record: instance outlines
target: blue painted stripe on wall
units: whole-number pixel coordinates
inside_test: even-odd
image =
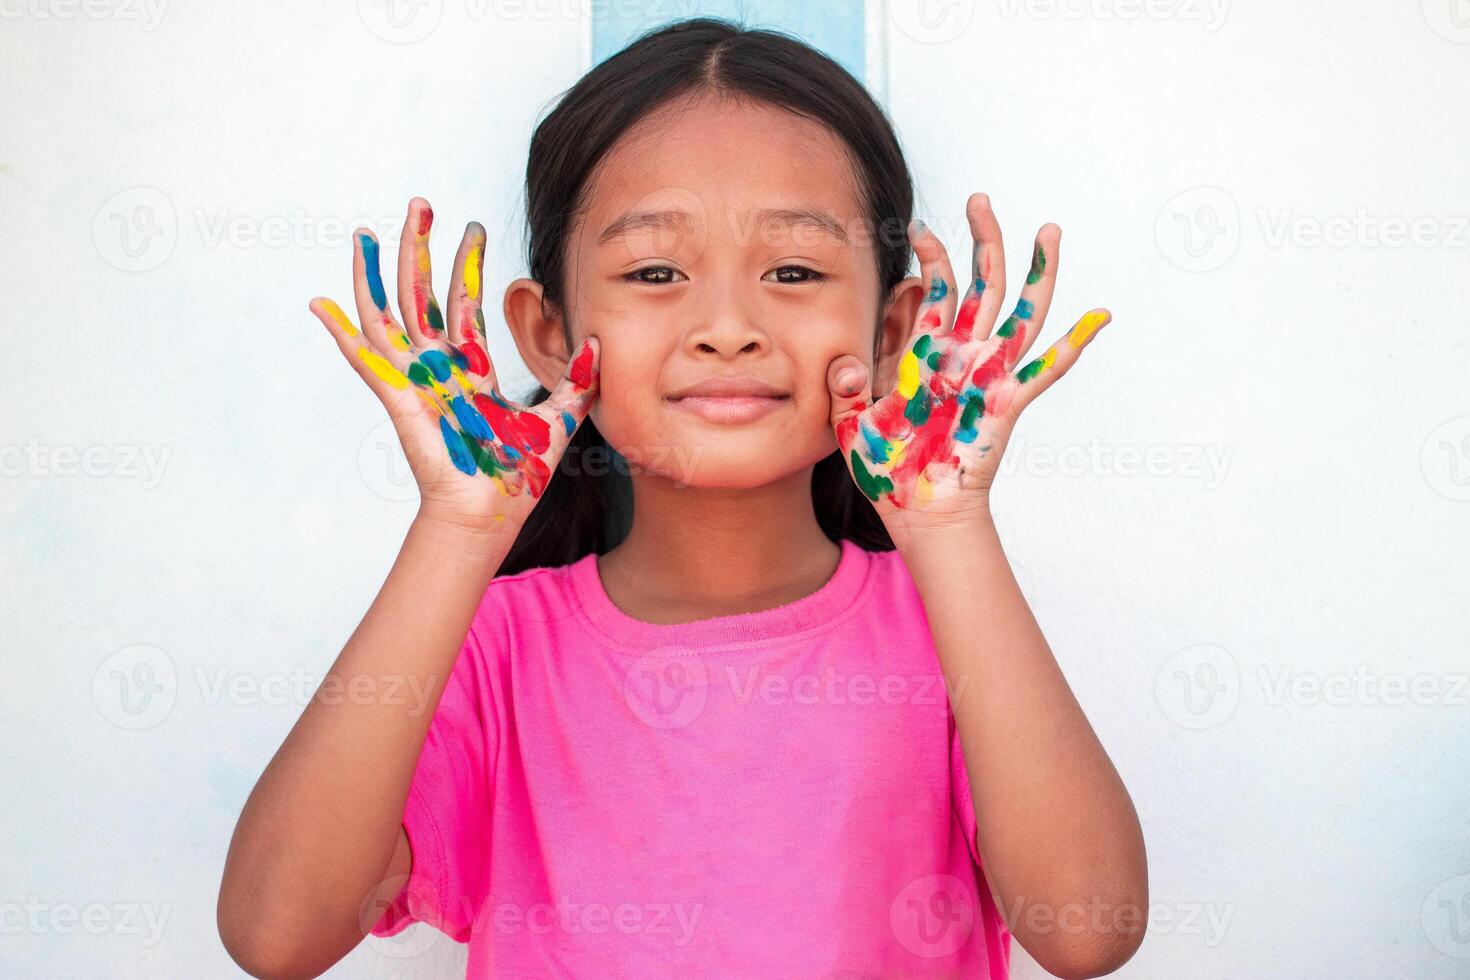
[[[667,0],[660,2],[649,1],[649,12],[634,12],[635,4],[627,2],[593,3],[592,59],[595,64],[614,54],[640,33],[669,21],[696,16],[715,16],[735,20],[744,26],[778,29],[795,35],[826,53],[860,80],[865,80],[865,5],[864,0],[700,0]]]

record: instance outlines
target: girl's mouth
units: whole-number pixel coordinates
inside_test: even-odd
[[[789,396],[730,395],[719,396],[707,395],[689,395],[668,400],[674,407],[716,423],[743,423],[752,421],[772,412],[789,401]]]

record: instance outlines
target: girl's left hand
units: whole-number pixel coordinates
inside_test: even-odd
[[[1060,342],[1017,369],[1044,324],[1055,286],[1060,227],[1047,223],[1037,234],[1032,263],[1013,314],[991,335],[1006,290],[1002,234],[987,195],[973,194],[966,205],[974,243],[972,282],[956,314],[956,286],[952,268],[939,238],[916,220],[909,233],[929,290],[918,311],[908,347],[899,364],[896,388],[873,403],[871,371],[857,355],[843,355],[828,367],[836,439],[856,483],[873,502],[889,532],[950,524],[988,513],[988,495],[1004,449],[1020,411],[1071,367],[1094,334],[1111,319],[1106,308],[1088,311]]]

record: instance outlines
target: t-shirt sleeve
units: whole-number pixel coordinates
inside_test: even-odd
[[[489,850],[491,795],[498,745],[497,713],[487,665],[475,627],[485,610],[482,606],[450,673],[429,728],[411,782],[402,820],[412,853],[411,871],[405,884],[371,929],[372,936],[394,936],[415,920],[428,923],[459,942],[469,942],[471,926],[482,900]]]

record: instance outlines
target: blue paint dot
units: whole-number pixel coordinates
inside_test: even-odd
[[[1032,302],[1023,298],[1018,300],[1014,316],[1024,320],[1029,320],[1032,316],[1034,312],[1034,306]]]
[[[573,434],[577,425],[575,418],[572,414],[564,410],[561,414],[566,434],[569,436]]]
[[[366,275],[372,299],[379,310],[385,310],[388,302],[381,277],[378,242],[370,236],[364,234],[359,237],[364,257]]]
[[[860,432],[868,447],[868,456],[875,463],[882,464],[888,461],[887,441],[864,424],[860,427]]]
[[[927,300],[931,302],[936,302],[941,300],[947,295],[948,289],[946,282],[942,278],[936,277],[932,281]]]

